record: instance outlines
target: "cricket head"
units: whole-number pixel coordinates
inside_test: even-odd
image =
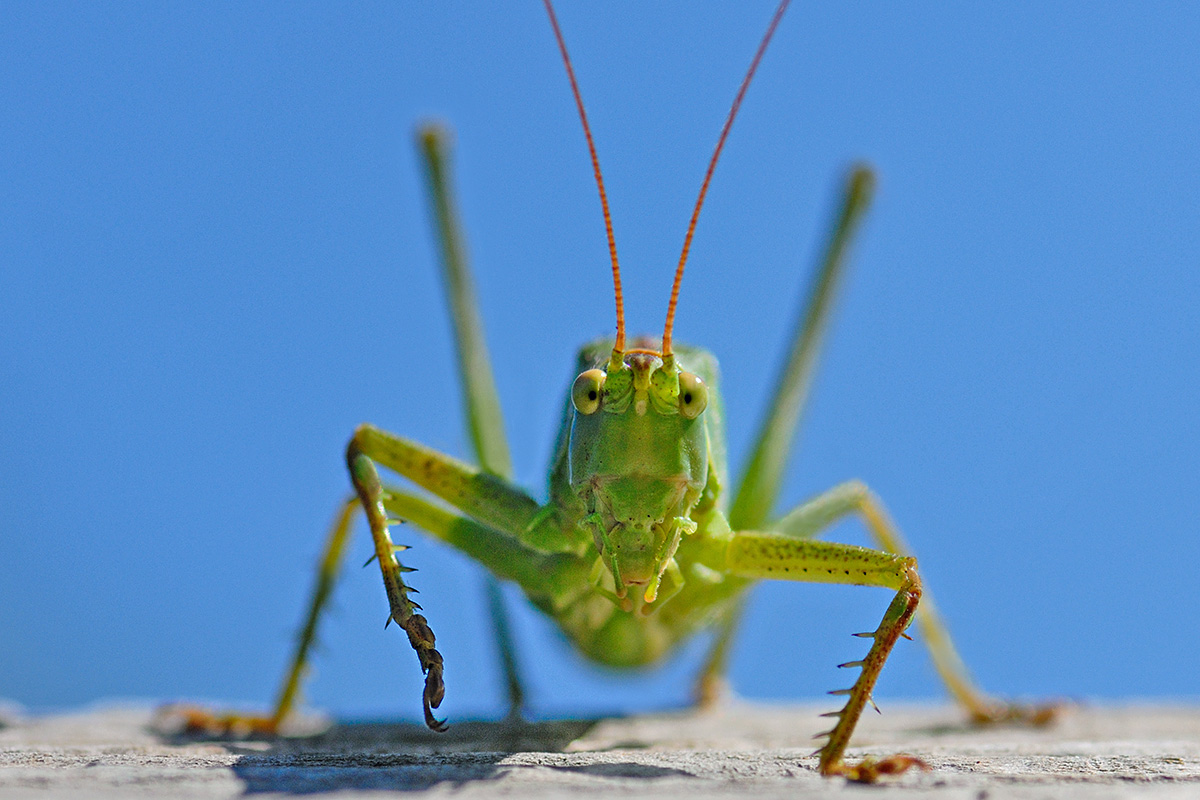
[[[703,415],[707,402],[707,388],[699,377],[680,368],[674,357],[649,350],[632,350],[626,353],[615,351],[604,369],[594,368],[582,372],[575,380],[570,397],[575,410],[570,437],[570,482],[587,510],[581,525],[590,530],[604,566],[612,573],[617,596],[624,600],[632,586],[650,603],[656,598],[661,578],[674,556],[682,536],[696,530],[690,515],[701,495],[708,477],[708,441]]]

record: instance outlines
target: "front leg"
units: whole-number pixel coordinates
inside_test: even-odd
[[[856,765],[845,764],[843,756],[857,722],[871,695],[885,661],[917,610],[922,590],[915,559],[857,546],[798,539],[772,533],[736,532],[730,541],[726,553],[727,571],[742,577],[886,587],[897,591],[875,632],[860,635],[874,639],[864,660],[844,665],[861,667],[860,675],[852,687],[834,693],[848,695],[845,707],[828,715],[837,718],[837,723],[825,734],[830,738],[819,751],[819,769],[823,775],[842,775],[855,781],[874,782],[880,775],[900,773],[913,766],[928,768],[921,760],[905,755],[896,755],[880,760],[867,759]]]
[[[568,552],[552,552],[526,543],[531,536],[559,551],[573,547],[569,533],[556,529],[556,515],[542,513],[534,500],[506,481],[411,441],[363,424],[349,443],[346,455],[351,478],[366,513],[390,605],[390,617],[404,629],[426,675],[423,701],[426,723],[436,731],[445,726],[431,714],[443,699],[442,658],[436,647],[434,634],[409,594],[417,591],[406,585],[403,574],[414,571],[399,561],[396,554],[406,548],[393,545],[387,526],[399,519],[410,522],[479,562],[491,575],[518,583],[528,593],[537,595],[552,606],[565,602],[584,585],[589,563]],[[456,512],[400,489],[382,485],[375,464],[401,473],[455,508]]]
[[[408,597],[413,590],[404,583],[403,573],[413,570],[402,565],[396,557],[396,552],[402,549],[393,544],[388,529],[389,522],[384,505],[384,490],[373,462],[358,448],[357,437],[349,443],[346,456],[351,479],[362,502],[373,539],[376,560],[380,566],[390,606],[390,621],[395,621],[407,634],[411,645],[417,653],[425,679],[423,706],[425,721],[428,727],[438,732],[446,730],[444,721],[435,719],[432,710],[440,705],[444,695],[442,655],[435,648],[435,637],[424,616],[416,612],[421,607]]]

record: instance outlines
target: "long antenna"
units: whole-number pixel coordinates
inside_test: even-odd
[[[671,355],[671,338],[678,296],[683,273],[697,222],[715,167],[735,118],[751,81],[774,33],[791,0],[781,0],[743,80],[731,108],[708,166],[703,182],[687,231],[680,259],[675,273],[662,340],[662,355],[664,360]]]
[[[587,141],[602,206],[612,266],[616,310],[617,332],[614,346],[613,359],[617,361],[625,346],[625,326],[623,300],[618,260],[609,207],[594,142],[581,96],[572,66],[560,28],[550,0],[543,0],[558,44],[571,86]]]

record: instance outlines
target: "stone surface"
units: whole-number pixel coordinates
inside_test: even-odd
[[[25,719],[9,716],[0,732],[0,797],[147,797],[222,798],[248,794],[279,793],[364,798],[380,795],[549,798],[618,796],[800,798],[852,793],[877,800],[923,796],[975,800],[1019,798],[1200,798],[1200,707],[1075,707],[1049,729],[971,728],[954,708],[929,706],[889,707],[883,715],[865,714],[851,755],[909,753],[930,762],[932,772],[907,774],[880,787],[861,787],[817,776],[811,735],[823,727],[816,714],[829,707],[763,707],[738,704],[704,714],[684,712],[598,720],[561,720],[513,726],[488,722],[459,722],[440,737],[414,724],[338,724],[318,736],[270,741],[223,741],[179,737],[153,730],[150,710],[104,709],[77,714]]]

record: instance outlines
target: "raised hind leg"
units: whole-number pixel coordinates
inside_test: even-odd
[[[902,556],[911,552],[881,503],[861,482],[850,482],[837,487],[800,506],[782,518],[772,522],[773,510],[801,413],[810,388],[825,330],[829,324],[836,290],[846,268],[849,246],[870,201],[874,179],[869,167],[859,165],[849,173],[822,258],[771,401],[761,425],[746,473],[740,482],[729,513],[729,524],[736,530],[773,530],[785,535],[804,538],[814,537],[834,521],[849,514],[860,515],[877,544],[885,550]],[[945,625],[927,591],[917,613],[917,620],[936,668],[951,694],[963,705],[975,722],[1015,721],[1042,725],[1054,718],[1056,704],[1030,706],[994,700],[976,686],[953,645]],[[735,611],[722,623],[711,654],[697,682],[696,697],[711,701],[720,684],[727,652],[739,614]]]

